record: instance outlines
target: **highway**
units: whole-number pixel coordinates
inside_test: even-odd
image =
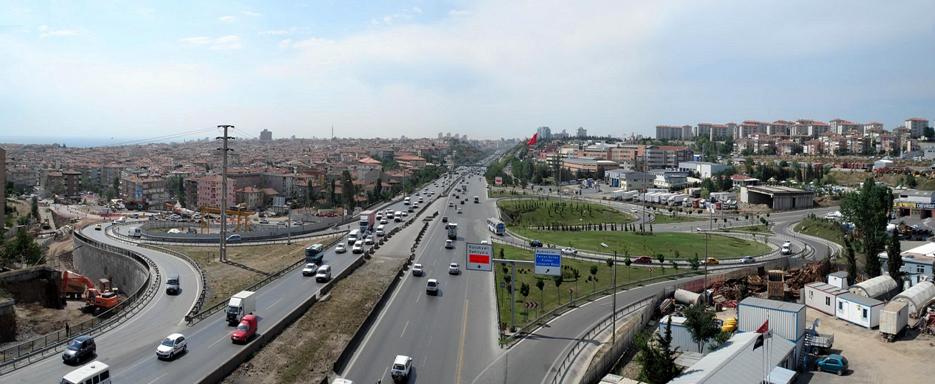
[[[176,257],[126,243],[106,236],[104,231],[96,231],[89,227],[83,232],[101,242],[138,251],[153,259],[164,275],[177,271],[182,278],[183,292],[178,296],[167,296],[161,290],[148,306],[127,322],[97,337],[97,359],[109,365],[114,382],[161,383],[193,383],[199,381],[237,353],[243,346],[233,345],[228,337],[234,328],[227,325],[223,310],[189,328],[182,320],[191,307],[200,289],[198,275],[190,265]],[[302,277],[300,267],[257,291],[256,314],[260,317],[259,332],[263,332],[266,325],[283,318],[301,303],[319,291],[321,284],[315,282],[313,277]],[[68,372],[77,368],[63,364],[59,355],[54,355],[42,361],[0,377],[0,381],[14,383],[44,383],[57,382]],[[154,349],[164,337],[173,332],[183,333],[188,339],[188,352],[171,361],[157,360]],[[359,256],[351,253],[335,254],[333,248],[325,250],[324,261],[332,266],[334,275],[345,269]],[[390,204],[389,209],[406,210],[402,202]],[[441,191],[443,187],[440,181],[438,187],[428,186],[421,191]],[[386,225],[386,231],[403,224],[391,222]],[[426,210],[427,215],[435,211]]]
[[[420,278],[407,273],[349,363],[342,376],[356,383],[392,382],[388,370],[395,356],[399,354],[408,355],[414,359],[414,372],[409,382],[436,383],[470,383],[476,374],[499,355],[496,306],[492,272],[468,271],[463,269],[465,262],[465,242],[478,243],[489,238],[485,220],[496,215],[496,209],[493,200],[487,198],[485,181],[475,175],[467,180],[468,192],[458,194],[467,201],[463,206],[452,197],[437,202],[441,216],[447,216],[450,222],[458,223],[458,238],[454,249],[444,249],[447,232],[441,219],[433,220],[416,254],[415,263],[423,264],[426,274]],[[426,295],[426,280],[430,278],[438,279],[442,290],[438,296]],[[462,266],[461,275],[449,275],[447,269],[450,262],[455,262]],[[449,201],[464,209],[462,214],[456,214],[456,208],[448,208]],[[473,195],[480,198],[480,204],[473,203]]]

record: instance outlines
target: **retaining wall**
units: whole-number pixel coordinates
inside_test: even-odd
[[[45,307],[59,309],[63,307],[60,299],[60,273],[51,267],[45,266],[40,266],[0,273],[0,289],[10,293],[11,297],[18,303],[38,303]]]
[[[79,238],[75,237],[75,248],[73,252],[73,263],[79,273],[88,277],[96,284],[100,278],[105,278],[110,280],[113,287],[118,288],[123,294],[131,294],[138,291],[147,281],[150,275],[148,267],[136,259],[122,254],[113,253],[84,244]]]
[[[7,298],[0,298],[0,342],[7,342],[15,340],[16,332],[16,319],[14,307],[14,300]]]

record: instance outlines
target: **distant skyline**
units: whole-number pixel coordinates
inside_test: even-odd
[[[249,138],[268,128],[275,137],[329,137],[332,124],[338,137],[435,137],[439,131],[465,134],[472,138],[528,137],[541,125],[572,133],[581,125],[594,135],[654,134],[654,126],[728,121],[793,119],[880,121],[889,130],[910,116],[935,119],[935,17],[935,2],[929,1],[620,1],[315,1],[273,2],[249,1],[38,2],[13,0],[0,4],[0,143],[16,137],[62,142],[66,139],[125,141],[211,128],[222,123],[234,124]],[[187,139],[214,135],[201,132]]]

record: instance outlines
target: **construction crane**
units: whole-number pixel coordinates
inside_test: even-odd
[[[249,231],[251,226],[250,217],[256,213],[256,212],[238,207],[237,209],[230,209],[226,210],[226,214],[235,218],[236,222],[235,232],[244,231]],[[203,219],[206,217],[206,214],[213,214],[218,215],[221,213],[219,208],[211,207],[201,207],[200,209]],[[203,232],[207,232],[207,228],[208,226],[206,218],[202,223],[201,227]]]
[[[119,304],[120,300],[115,289],[110,286],[109,280],[105,279],[100,279],[100,289],[87,277],[77,273],[65,270],[61,275],[62,285],[61,290],[62,296],[62,300],[69,299],[83,299],[86,304],[86,308],[96,313],[102,312],[112,308]]]

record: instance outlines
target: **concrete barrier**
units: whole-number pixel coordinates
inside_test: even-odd
[[[110,280],[112,286],[118,288],[125,293],[137,292],[146,282],[150,275],[148,267],[144,262],[125,255],[106,251],[99,248],[78,245],[73,252],[73,261],[78,273],[86,276],[96,283],[102,278]]]

